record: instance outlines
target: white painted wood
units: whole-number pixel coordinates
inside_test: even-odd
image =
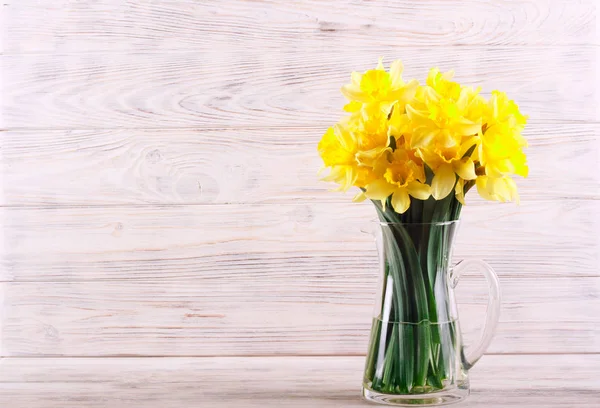
[[[597,46],[554,47],[479,47],[431,48],[393,47],[369,44],[363,48],[348,46],[316,47],[310,44],[257,52],[254,39],[216,47],[207,45],[205,49],[192,52],[64,55],[34,55],[2,56],[4,79],[0,109],[4,114],[4,128],[156,128],[191,127],[214,128],[252,126],[265,127],[330,125],[339,119],[345,100],[338,89],[349,80],[350,71],[374,68],[378,57],[401,58],[405,61],[407,77],[417,77],[423,81],[429,68],[437,66],[444,70],[454,69],[459,82],[483,87],[485,93],[498,88],[508,93],[533,120],[549,122],[597,121],[600,117],[598,108]]]
[[[1,249],[1,280],[32,281],[67,281],[121,279],[193,279],[201,276],[225,279],[242,274],[266,273],[284,277],[289,273],[307,273],[313,276],[346,275],[351,281],[375,264],[375,246],[370,235],[360,231],[371,226],[369,220],[375,219],[375,211],[370,203],[315,203],[299,202],[277,205],[225,205],[59,208],[0,208],[5,245]],[[463,209],[463,222],[455,247],[455,259],[474,257],[486,259],[505,277],[578,276],[598,276],[600,271],[598,253],[599,214],[597,200],[557,200],[502,204],[479,200]]]
[[[337,119],[344,101],[339,91],[350,71],[372,68],[379,56],[404,59],[408,76],[424,79],[428,68],[456,69],[458,81],[507,91],[530,117],[530,178],[520,183],[523,203],[520,207],[475,201],[466,210],[454,257],[484,257],[499,271],[504,291],[503,314],[490,354],[473,370],[474,395],[465,407],[597,407],[600,403],[600,383],[596,377],[600,354],[599,127],[598,31],[597,1],[537,0],[385,1],[285,1],[106,0],[5,0],[0,6],[0,250],[0,356],[30,356],[0,358],[0,407],[232,407],[364,407],[357,398],[376,282],[374,244],[361,230],[374,213],[368,204],[351,204],[348,197],[327,192],[314,173],[320,165],[315,146],[323,130]],[[471,272],[458,287],[466,343],[474,341],[486,299],[484,281]],[[110,358],[124,355],[213,356],[204,358]],[[79,358],[36,358],[53,355]]]
[[[224,269],[222,278],[193,277],[180,282],[145,282],[135,281],[44,283],[4,283],[5,307],[2,337],[4,355],[110,356],[121,355],[211,356],[252,355],[334,355],[363,354],[366,350],[375,296],[374,274],[370,278],[350,279],[346,276],[323,276],[319,279],[297,276],[273,278],[269,276],[248,277]],[[542,280],[533,277],[503,280],[503,308],[497,332],[489,353],[515,353],[600,352],[600,278],[555,278]],[[483,322],[483,306],[488,302],[483,280],[464,277],[457,294],[461,307],[461,321],[467,343],[472,345]]]
[[[457,1],[423,0],[416,2],[405,0],[386,0],[375,3],[340,0],[305,0],[301,2],[232,0],[215,2],[199,2],[195,0],[171,0],[167,1],[129,0],[73,1],[5,0],[3,29],[7,37],[5,47],[6,53],[129,51],[151,50],[156,51],[203,49],[207,46],[219,47],[235,42],[252,40],[261,43],[261,49],[306,46],[319,47],[369,45],[374,43],[389,47],[402,46],[501,45],[566,45],[599,44],[596,32],[596,3],[592,0],[575,1],[565,0],[506,0],[499,2],[492,0],[467,0]]]
[[[302,408],[311,407],[373,407],[359,398],[364,357],[271,357],[267,358],[111,358],[101,359],[11,358],[0,361],[0,404],[12,408],[86,408],[143,406],[149,408],[193,406],[227,408],[234,406],[245,408],[280,407]],[[561,408],[566,407],[596,407],[600,399],[600,384],[597,379],[598,355],[576,355],[572,356],[485,356],[471,372],[472,395],[461,407],[484,407],[494,408],[517,407]]]
[[[0,158],[4,178],[0,203],[7,205],[99,205],[157,203],[277,203],[295,201],[348,201],[348,196],[329,192],[334,185],[320,181],[316,171],[322,166],[316,147],[325,127],[286,129],[168,130],[75,130],[53,131],[8,131],[3,134]],[[600,126],[583,124],[561,125],[542,125],[535,122],[526,133],[530,146],[527,152],[531,173],[527,179],[517,179],[523,202],[564,198],[600,198]]]

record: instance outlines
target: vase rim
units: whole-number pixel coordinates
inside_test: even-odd
[[[444,226],[456,224],[459,224],[460,220],[454,220],[435,222],[404,222],[406,223],[398,222],[391,222],[383,221],[375,219],[371,222],[384,226],[396,225],[411,226]]]

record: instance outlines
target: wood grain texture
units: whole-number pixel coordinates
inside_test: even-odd
[[[455,47],[450,51],[444,48],[398,48],[370,44],[365,47],[322,48],[310,45],[256,52],[254,41],[236,41],[218,48],[207,46],[204,51],[156,54],[146,53],[71,55],[39,55],[1,56],[4,73],[0,103],[0,109],[3,113],[1,127],[8,129],[73,128],[165,128],[279,127],[331,125],[340,118],[345,101],[338,88],[348,81],[350,71],[373,68],[379,56],[405,59],[407,76],[424,79],[429,68],[437,65],[443,70],[455,69],[459,82],[483,87],[484,93],[496,88],[507,92],[533,120],[549,122],[595,122],[600,118],[597,56],[600,48],[592,46],[554,47]]]
[[[121,279],[191,279],[200,276],[224,279],[230,276],[265,273],[281,276],[306,273],[319,276],[342,273],[353,278],[375,264],[375,246],[370,235],[362,232],[375,217],[374,209],[368,203],[312,203],[300,202],[278,205],[225,205],[59,208],[5,208],[0,210],[3,227],[4,244],[1,249],[1,281],[63,281]],[[463,211],[463,222],[455,248],[455,259],[473,257],[487,259],[502,276],[598,276],[600,272],[598,253],[600,245],[597,233],[600,223],[597,200],[552,200],[545,202],[526,202],[520,205],[478,201]]]
[[[6,356],[109,356],[128,355],[151,356],[318,355],[364,354],[366,350],[375,296],[374,276],[362,279],[337,276],[323,276],[319,279],[297,276],[276,279],[235,275],[214,279],[199,277],[180,282],[143,282],[137,281],[45,283],[4,283],[4,309],[1,353]],[[555,278],[542,280],[532,277],[503,280],[503,309],[497,332],[489,349],[489,353],[600,353],[600,278]],[[464,278],[458,291],[461,325],[468,343],[473,344],[482,323],[487,296],[483,279]]]
[[[322,47],[371,44],[375,41],[387,47],[407,46],[496,45],[568,45],[599,44],[596,28],[596,3],[592,0],[575,1],[561,0],[496,1],[467,0],[457,1],[427,0],[416,3],[407,0],[368,2],[321,0],[294,2],[236,0],[213,2],[199,2],[195,0],[163,1],[134,0],[125,2],[118,0],[84,1],[61,0],[49,3],[36,0],[5,0],[3,29],[5,37],[5,53],[57,52],[158,51],[203,49],[207,46],[217,47],[238,41],[259,41],[262,49],[305,46]]]
[[[116,130],[8,131],[1,135],[0,166],[3,176],[0,204],[11,206],[26,205],[78,205],[169,204],[278,203],[294,201],[349,201],[347,196],[329,192],[333,185],[319,181],[317,170],[323,165],[315,149],[325,127],[283,129],[163,130]],[[525,132],[529,142],[528,159],[531,172],[527,179],[518,180],[522,201],[568,198],[585,199],[600,198],[600,126],[583,124],[561,125],[534,124]]]
[[[374,212],[369,204],[351,204],[348,197],[327,192],[314,173],[321,166],[315,147],[324,129],[339,118],[344,100],[339,91],[351,71],[372,68],[379,56],[404,59],[407,77],[424,78],[430,66],[456,70],[459,81],[481,87],[487,96],[493,87],[507,92],[530,117],[530,178],[520,183],[521,207],[474,200],[464,213],[454,258],[483,257],[499,272],[504,298],[500,327],[487,355],[472,371],[473,396],[464,407],[594,407],[600,406],[600,235],[600,100],[598,6],[595,0],[464,0],[302,1],[236,0],[201,2],[194,0],[5,0],[0,7],[0,364],[0,406],[13,408],[122,407],[364,407],[358,397],[376,282],[376,248],[366,230]],[[476,341],[487,298],[484,280],[469,270],[456,289],[466,344]]]
[[[86,408],[143,406],[149,408],[180,407],[184,406],[261,408],[274,406],[296,408],[321,407],[373,407],[360,399],[360,388],[364,357],[272,357],[268,358],[179,358],[31,359],[10,358],[0,361],[0,403],[11,408]],[[494,408],[517,407],[555,408],[572,407],[596,407],[600,400],[600,384],[597,379],[597,368],[600,363],[600,355],[576,356],[485,356],[471,372],[472,395],[460,406]]]

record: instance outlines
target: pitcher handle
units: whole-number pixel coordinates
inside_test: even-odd
[[[478,344],[466,350],[466,355],[465,368],[468,370],[481,358],[491,342],[499,319],[501,302],[501,297],[498,277],[493,269],[485,262],[481,260],[472,259],[462,261],[455,265],[451,273],[451,277],[452,287],[455,287],[462,273],[467,269],[477,267],[482,271],[487,281],[489,292],[489,297],[486,314],[486,319],[482,334]]]

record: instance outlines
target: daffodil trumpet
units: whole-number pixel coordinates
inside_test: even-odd
[[[517,104],[500,91],[493,91],[488,99],[479,90],[453,82],[453,73],[431,69],[424,84],[402,78],[403,66],[400,61],[393,62],[388,72],[380,59],[376,68],[362,73],[352,72],[350,83],[342,87],[342,93],[350,101],[343,107],[347,115],[326,131],[318,145],[318,151],[328,172],[324,180],[336,183],[341,191],[358,188],[354,201],[372,200],[381,225],[385,266],[383,290],[392,294],[381,306],[381,312],[373,324],[364,381],[369,390],[390,394],[407,394],[439,391],[450,381],[452,360],[457,352],[457,330],[448,311],[451,302],[440,288],[446,284],[452,229],[459,218],[467,193],[474,188],[484,200],[520,201],[513,176],[527,177],[528,171],[524,149],[528,145],[522,134],[527,118],[520,113]]]

